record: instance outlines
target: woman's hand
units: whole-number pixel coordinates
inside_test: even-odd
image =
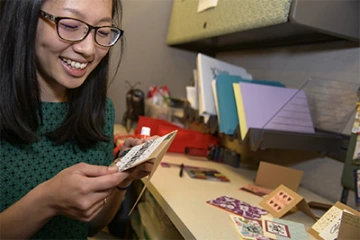
[[[48,181],[43,184],[49,194],[48,200],[56,215],[62,215],[82,221],[87,222],[94,218],[103,208],[107,198],[111,195],[117,185],[125,179],[129,177],[129,173],[125,172],[118,172],[116,167],[108,168],[110,167],[91,165],[83,163],[80,163],[65,169]]]
[[[123,145],[120,150],[119,155],[121,157],[123,157],[125,155],[126,151],[135,146],[141,144],[145,142],[145,139],[132,138],[128,138],[124,141]]]
[[[154,165],[154,159],[151,159],[136,166],[132,168],[125,171],[123,172],[126,172],[130,174],[127,178],[127,180],[131,180],[140,179],[150,174]]]
[[[145,162],[123,172],[126,172],[130,174],[120,185],[120,187],[125,187],[129,186],[132,182],[133,180],[142,178],[149,175],[151,173],[154,163],[154,159],[152,159]],[[157,136],[153,136],[151,137],[146,139],[128,138],[126,139],[122,148],[120,151],[120,155],[125,151],[129,150],[131,147],[144,143],[145,141],[149,141],[159,137]]]

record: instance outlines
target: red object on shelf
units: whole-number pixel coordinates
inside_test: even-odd
[[[168,150],[168,152],[185,153],[186,148],[190,148],[202,149],[205,151],[207,151],[209,147],[215,145],[219,145],[220,141],[218,137],[192,130],[182,128],[165,120],[158,119],[141,116],[139,118],[137,127],[135,131],[135,135],[139,135],[142,127],[146,126],[151,128],[151,135],[155,135],[162,136],[175,130],[179,130],[178,131],[173,141]]]

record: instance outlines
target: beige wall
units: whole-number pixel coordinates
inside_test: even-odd
[[[109,96],[114,102],[116,110],[116,121],[120,123],[122,115],[125,110],[125,94],[128,89],[124,83],[125,80],[142,82],[141,89],[146,91],[151,84],[165,84],[169,86],[171,92],[174,97],[185,97],[185,86],[189,83],[192,76],[192,70],[195,66],[196,53],[170,48],[166,46],[165,42],[172,3],[172,0],[124,0],[124,16],[123,25],[127,41],[123,62],[117,75],[109,90]],[[244,67],[257,79],[282,81],[289,86],[299,87],[308,79],[313,76],[325,78],[360,83],[359,62],[360,50],[353,45],[338,43],[309,45],[277,48],[218,53],[216,57],[237,65]],[[343,164],[334,160],[326,158],[322,159],[316,159],[292,165],[296,168],[304,170],[305,174],[302,182],[303,186],[333,201],[340,200],[341,190],[340,181]],[[348,204],[355,207],[354,195],[350,194]],[[350,124],[343,132],[348,132]]]
[[[135,83],[139,81],[142,83],[138,87],[146,93],[148,89],[151,85],[168,85],[171,95],[176,98],[185,97],[185,86],[190,83],[192,76],[192,70],[195,65],[195,53],[187,52],[180,50],[167,47],[165,43],[172,5],[172,0],[123,0],[123,25],[122,27],[125,32],[125,37],[126,41],[124,53],[119,71],[109,88],[108,95],[114,102],[116,113],[116,122],[120,124],[123,114],[126,110],[125,99],[125,95],[129,88],[125,83],[125,80]],[[113,56],[116,60],[117,55],[116,48]],[[114,60],[112,70],[116,67],[116,61]]]

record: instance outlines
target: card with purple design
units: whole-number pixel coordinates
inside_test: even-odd
[[[268,214],[268,211],[264,209],[257,207],[245,202],[231,197],[226,196],[222,196],[215,199],[207,201],[207,203],[238,215],[248,218],[256,219],[260,219],[262,215],[264,215]]]

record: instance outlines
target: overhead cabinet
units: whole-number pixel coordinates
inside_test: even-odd
[[[234,50],[248,48],[278,46],[324,41],[345,40],[359,43],[359,1],[347,0],[232,0],[218,0],[217,6],[198,13],[197,11],[199,0],[174,0],[167,38],[167,44],[174,47],[201,52],[212,52]]]

